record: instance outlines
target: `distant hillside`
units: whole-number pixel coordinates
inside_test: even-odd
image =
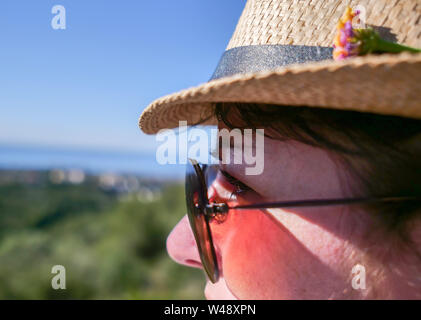
[[[85,176],[83,181],[58,180],[53,171],[0,171],[0,299],[125,299],[202,299],[205,279],[202,271],[176,265],[166,254],[165,241],[170,230],[185,213],[184,190],[181,184],[135,178],[128,176],[108,180],[97,176]],[[51,267],[59,264],[66,267],[67,290],[52,290],[51,285]]]

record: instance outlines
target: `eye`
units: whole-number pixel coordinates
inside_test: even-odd
[[[248,191],[252,191],[252,189],[245,184],[229,174],[226,171],[220,170],[221,173],[224,177],[230,184],[234,186],[234,189],[231,195],[231,197],[234,195],[243,194]]]

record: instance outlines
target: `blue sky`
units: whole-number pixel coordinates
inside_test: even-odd
[[[117,150],[126,151],[155,151],[155,137],[142,134],[137,126],[137,120],[142,110],[153,100],[163,95],[208,81],[231,36],[245,3],[239,0],[167,0],[163,1],[129,0],[18,0],[1,0],[0,8],[0,144],[18,144]],[[54,15],[50,12],[54,5],[63,5],[66,10],[66,30],[55,30],[50,26]]]

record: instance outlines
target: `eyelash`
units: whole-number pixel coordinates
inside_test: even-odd
[[[252,191],[253,190],[242,182],[232,176],[225,171],[221,170],[220,171],[221,173],[228,182],[235,187],[235,190],[232,192],[231,197],[234,195],[239,195],[237,194],[243,193],[243,194],[248,191]]]

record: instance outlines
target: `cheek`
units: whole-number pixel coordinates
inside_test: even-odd
[[[290,261],[297,258],[297,249],[292,240],[279,224],[274,221],[267,215],[261,212],[241,210],[231,214],[225,223],[211,227],[222,257],[222,266],[224,278],[232,292],[240,299],[282,299],[289,295],[288,282],[285,277],[291,276],[291,271],[294,272],[285,261]]]

